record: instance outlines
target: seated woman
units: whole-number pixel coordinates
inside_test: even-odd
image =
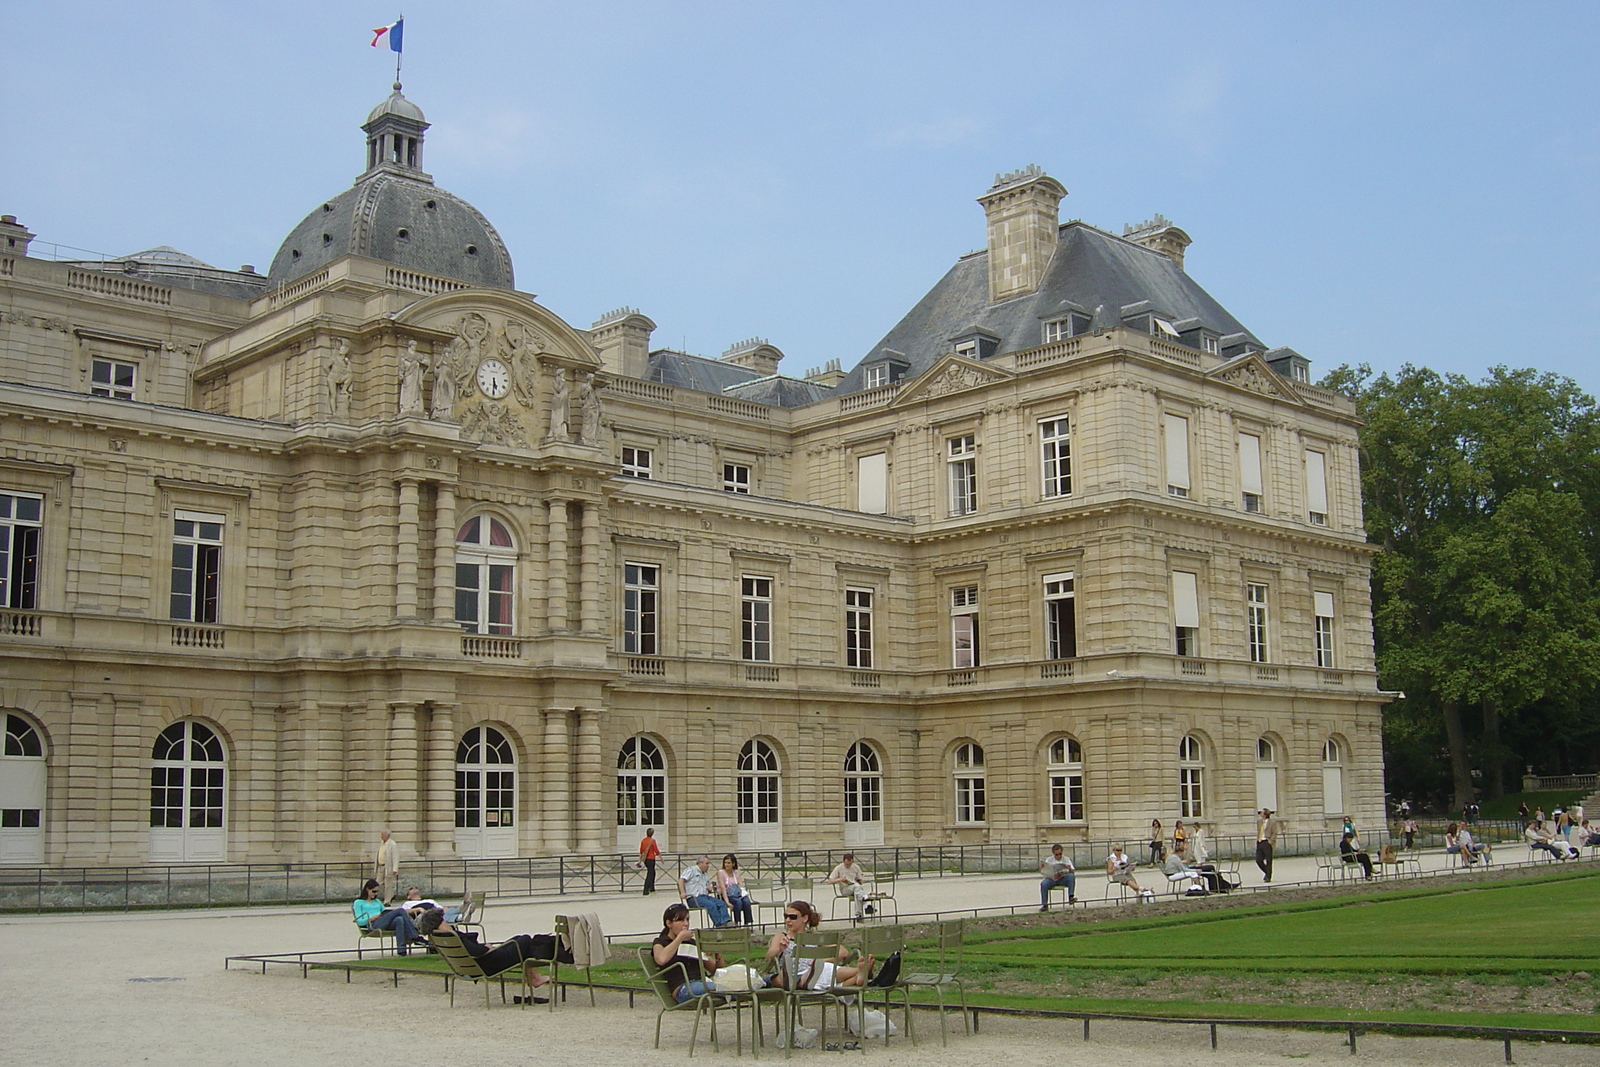
[[[1186,862],[1187,869],[1197,872],[1204,880],[1208,891],[1212,893],[1225,893],[1237,888],[1239,884],[1228,881],[1213,863],[1207,862],[1203,852],[1195,856],[1183,855],[1178,857]],[[1203,847],[1201,837],[1198,834],[1191,836],[1190,851]]]
[[[1354,843],[1354,835],[1351,831],[1347,830],[1343,832],[1339,847],[1341,858],[1344,863],[1359,863],[1363,870],[1365,879],[1369,880],[1373,878],[1372,862],[1367,852],[1356,847]]]
[[[706,963],[714,969],[723,965],[721,958],[714,954],[701,958],[689,924],[689,909],[683,903],[674,903],[666,908],[663,914],[663,930],[653,942],[652,957],[678,1004],[715,991],[715,986],[703,968]]]
[[[1194,895],[1204,895],[1209,891],[1207,883],[1199,871],[1184,864],[1182,853],[1175,851],[1164,862],[1162,868],[1169,882],[1173,883],[1188,882],[1186,893]]]
[[[1492,855],[1492,846],[1486,842],[1482,843],[1476,842],[1469,828],[1463,824],[1459,829],[1457,840],[1462,857],[1470,864],[1475,863],[1482,857]]]
[[[1109,879],[1113,882],[1127,885],[1142,899],[1154,899],[1154,890],[1144,889],[1132,878],[1135,865],[1130,856],[1123,852],[1122,845],[1112,845],[1112,850],[1106,861],[1106,869]]]
[[[831,960],[795,958],[795,939],[808,930],[817,928],[820,923],[820,913],[807,901],[797,900],[785,905],[783,929],[771,938],[765,957],[779,964],[777,972],[768,983],[773,986],[787,989],[791,973],[795,976],[795,988],[816,990],[840,986],[865,986],[872,968],[874,958],[869,955],[859,960],[857,966],[843,966],[850,952],[841,944],[837,957]]]
[[[1458,833],[1459,825],[1455,822],[1450,822],[1447,826],[1444,834],[1445,852],[1449,854],[1459,854],[1461,850]]]
[[[362,930],[382,930],[393,931],[396,937],[398,955],[408,955],[408,946],[421,940],[411,916],[403,906],[386,910],[380,896],[380,884],[378,880],[369,878],[364,884],[360,896],[352,902],[352,912],[356,923]]]
[[[743,875],[736,856],[730,853],[724,855],[717,877],[717,886],[728,906],[734,923],[742,922],[747,926],[753,924],[752,902],[742,883]]]
[[[559,958],[562,963],[572,963],[571,951],[561,947],[553,934],[530,935],[522,933],[491,947],[483,944],[474,932],[455,928],[447,921],[443,910],[435,908],[425,911],[417,923],[418,930],[427,937],[437,932],[454,934],[468,953],[473,956],[486,975],[493,977],[521,963],[528,985],[537,989],[551,980],[539,972],[537,964]],[[533,997],[532,1003],[548,1003],[547,998]]]

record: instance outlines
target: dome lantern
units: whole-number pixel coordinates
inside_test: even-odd
[[[421,110],[402,95],[401,84],[397,81],[390,96],[372,110],[362,128],[367,133],[367,171],[371,172],[381,167],[393,167],[417,177],[422,174],[423,133],[429,126]]]

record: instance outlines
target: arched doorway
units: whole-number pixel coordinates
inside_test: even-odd
[[[753,739],[744,745],[739,757],[736,807],[738,848],[743,851],[776,849],[782,847],[782,833],[780,803],[780,767],[776,753],[767,743],[758,739]]]
[[[884,840],[882,810],[882,782],[881,761],[875,749],[867,742],[859,741],[848,750],[844,763],[844,827],[843,842],[846,847],[857,848],[882,845]]]
[[[646,828],[654,827],[656,839],[662,849],[667,851],[667,779],[665,758],[658,744],[650,738],[642,735],[630,738],[623,745],[617,759],[616,786],[616,803],[617,849],[627,853],[635,853]]]
[[[508,738],[495,727],[481,726],[467,731],[458,745],[455,775],[455,842],[457,854],[463,858],[491,858],[514,857],[518,852],[516,828],[517,793],[515,752]]]
[[[226,753],[220,736],[207,725],[189,719],[171,724],[158,735],[152,750],[150,805],[150,860],[155,863],[198,862],[223,862],[226,858]]]
[[[5,718],[4,746],[0,751],[0,863],[38,865],[44,863],[44,834],[42,814],[45,806],[47,774],[44,745],[39,732],[34,725],[21,715],[6,713]]]

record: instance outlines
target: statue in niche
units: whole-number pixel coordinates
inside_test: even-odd
[[[570,441],[570,389],[565,366],[556,365],[551,371],[552,389],[549,413],[549,426],[546,441],[565,442]]]
[[[602,410],[599,394],[600,387],[594,373],[586,373],[579,384],[577,399],[580,416],[579,443],[589,445],[598,445],[601,431],[601,414]]]
[[[427,366],[427,359],[419,353],[416,340],[408,339],[406,349],[400,360],[398,407],[401,415],[417,415],[423,413],[423,376]]]
[[[349,415],[351,379],[350,345],[348,339],[340,338],[335,341],[335,350],[328,363],[325,372],[325,384],[330,412],[334,419],[347,419]]]

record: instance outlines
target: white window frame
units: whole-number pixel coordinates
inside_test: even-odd
[[[171,584],[169,588],[169,617],[178,621],[215,624],[221,620],[223,547],[227,517],[220,514],[174,509],[173,520]],[[180,584],[180,575],[186,576]]]
[[[866,366],[863,376],[863,389],[871,389],[881,387],[888,384],[890,380],[888,363],[878,363]]]
[[[1246,593],[1247,652],[1249,661],[1262,664],[1270,662],[1269,624],[1270,620],[1269,609],[1270,588],[1266,583],[1246,582]]]
[[[4,491],[0,493],[0,607],[18,610],[35,610],[38,606],[39,554],[42,537],[44,498],[37,494]]]
[[[723,483],[722,487],[725,492],[740,494],[749,494],[751,481],[751,470],[748,465],[733,463],[724,463],[722,479]]]
[[[976,584],[950,588],[951,633],[952,637],[952,667],[958,669],[974,668],[981,663],[981,649],[979,615],[979,588]]]
[[[1043,575],[1041,579],[1045,612],[1045,658],[1054,660],[1075,658],[1078,654],[1077,645],[1077,617],[1075,599],[1075,572],[1069,571]]]
[[[1326,475],[1326,453],[1320,450],[1307,448],[1304,453],[1307,502],[1307,520],[1311,525],[1324,526],[1328,525],[1328,499]]]
[[[1247,513],[1260,513],[1263,509],[1263,500],[1261,456],[1261,438],[1259,434],[1242,431],[1237,436],[1242,510]]]
[[[626,740],[619,751],[616,766],[616,826],[628,828],[628,835],[636,840],[643,828],[657,828],[659,839],[667,821],[667,793],[668,779],[665,755],[660,746],[652,737],[640,734]],[[634,842],[619,840],[619,846]]]
[[[1185,416],[1166,412],[1163,416],[1163,434],[1166,469],[1167,492],[1170,497],[1189,498],[1191,489],[1189,458],[1189,419]]]
[[[623,653],[631,655],[655,656],[660,653],[660,568],[657,564],[623,561]]]
[[[974,513],[979,505],[976,482],[976,456],[975,435],[965,434],[947,439],[946,459],[948,475],[949,501],[949,515],[962,516]]]
[[[1071,316],[1044,322],[1042,328],[1042,344],[1049,344],[1068,339],[1074,336]]]
[[[1052,741],[1047,751],[1046,766],[1049,803],[1049,821],[1053,823],[1083,823],[1086,817],[1081,744],[1075,738],[1066,735]]]
[[[1345,814],[1345,804],[1343,782],[1344,761],[1343,756],[1344,746],[1336,739],[1331,737],[1326,739],[1323,747],[1321,764],[1323,784],[1323,811],[1325,816],[1339,816]]]
[[[976,359],[978,354],[978,342],[975,340],[967,340],[955,344],[953,351],[958,356],[971,359]]]
[[[1314,591],[1313,596],[1314,605],[1313,628],[1315,661],[1318,668],[1331,669],[1337,664],[1334,643],[1335,603],[1332,592]]]
[[[648,480],[653,477],[653,449],[636,446],[624,446],[621,448],[620,473],[624,476]]]
[[[517,629],[517,550],[514,536],[506,524],[493,515],[480,514],[465,521],[458,529],[455,550],[455,617],[463,632],[496,636],[513,636]],[[477,541],[461,540],[473,523]],[[496,530],[500,532],[510,545],[494,544]]]
[[[887,514],[888,508],[887,452],[875,452],[858,456],[856,461],[857,473],[857,510],[864,513],[877,514]]]
[[[131,401],[135,399],[138,381],[139,363],[95,355],[91,360],[90,391],[91,395]]]
[[[848,750],[843,767],[843,784],[844,796],[843,815],[846,826],[865,823],[881,823],[883,818],[882,765],[880,757],[872,745],[864,741],[857,741]]]
[[[846,663],[848,667],[861,670],[870,670],[874,668],[874,589],[856,586],[847,586],[845,590],[845,631]]]
[[[741,575],[741,658],[747,662],[771,662],[773,653],[773,594],[775,582],[773,576],[753,575]]]
[[[1181,340],[1181,336],[1171,321],[1153,314],[1150,321],[1150,331],[1152,335],[1166,339]]]
[[[1199,819],[1204,817],[1204,779],[1205,775],[1204,746],[1193,734],[1184,736],[1179,745],[1179,762],[1180,818]]]
[[[1176,655],[1184,657],[1194,657],[1199,655],[1198,642],[1200,619],[1198,605],[1198,576],[1195,572],[1174,570],[1171,575],[1174,628],[1174,650]]]
[[[1275,811],[1279,810],[1278,789],[1278,745],[1271,738],[1263,736],[1257,738],[1255,760],[1255,810],[1266,808]]]
[[[986,772],[983,747],[973,742],[965,742],[957,746],[952,757],[952,776],[955,822],[959,824],[981,824],[987,822]]]
[[[1046,498],[1070,496],[1072,491],[1070,420],[1066,415],[1053,418],[1039,421],[1038,426],[1041,457],[1042,495]]]

